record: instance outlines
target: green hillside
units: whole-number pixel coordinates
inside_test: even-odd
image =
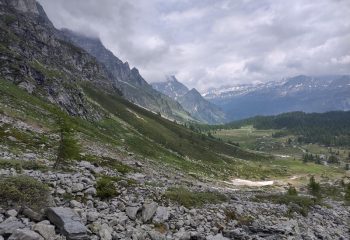
[[[142,157],[156,161],[185,172],[205,177],[207,176],[223,178],[238,175],[254,173],[258,176],[262,176],[273,170],[278,176],[279,172],[272,168],[266,168],[266,172],[258,168],[255,162],[266,161],[272,158],[265,155],[257,154],[195,132],[183,126],[137,106],[116,95],[110,95],[99,91],[87,84],[83,86],[84,92],[87,96],[87,100],[100,112],[104,112],[105,117],[97,121],[90,121],[77,117],[71,117],[54,105],[48,103],[40,97],[31,95],[5,80],[0,80],[1,114],[46,128],[48,132],[57,132],[59,128],[57,118],[64,116],[73,128],[76,136],[83,145],[93,141],[127,150],[124,154],[131,151]],[[37,139],[44,138],[45,136],[32,135],[28,133],[20,133],[29,141],[24,141],[23,149],[29,146],[25,143],[35,141],[31,145],[35,149]],[[45,139],[46,147],[54,149],[56,144],[54,140]],[[3,136],[6,128],[4,125],[2,129]],[[15,147],[20,146],[15,143]]]
[[[252,126],[258,130],[268,130],[272,129],[280,131],[275,131],[275,135],[293,135],[297,136],[300,143],[317,143],[329,146],[350,146],[350,111],[331,111],[333,112],[319,113],[313,113],[295,112],[285,113],[274,116],[259,116],[242,120],[229,123],[224,125],[210,126],[199,126],[198,128],[206,130],[225,129],[238,129],[244,126]]]

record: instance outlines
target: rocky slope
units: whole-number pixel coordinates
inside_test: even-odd
[[[299,206],[269,203],[265,202],[256,202],[254,195],[260,191],[239,191],[228,188],[219,188],[210,183],[205,183],[188,179],[182,175],[173,173],[161,168],[156,170],[149,167],[147,162],[141,163],[136,159],[129,157],[128,161],[131,166],[135,166],[143,173],[130,173],[126,175],[113,169],[96,166],[86,161],[76,162],[70,166],[75,171],[63,173],[52,171],[26,170],[19,172],[12,168],[0,169],[0,177],[12,178],[22,176],[29,176],[50,186],[50,199],[47,208],[43,208],[39,211],[34,211],[28,207],[16,208],[16,205],[9,205],[6,209],[0,208],[0,238],[33,240],[72,239],[101,239],[105,240],[116,239],[176,239],[181,240],[200,239],[215,240],[238,239],[347,239],[349,232],[349,208],[333,201],[327,202],[327,207],[317,205],[313,207],[306,216],[290,210]],[[203,207],[197,207],[187,208],[164,198],[167,189],[176,185],[185,186],[195,192],[215,192],[219,190],[228,197],[225,202],[217,204],[208,204]],[[98,195],[98,182],[99,176],[107,176],[118,179],[113,185],[119,195],[108,199],[101,199]],[[52,166],[50,162],[43,162],[48,166]]]
[[[34,1],[12,1],[0,0],[0,25],[2,34],[0,38],[1,54],[0,76],[9,80],[33,94],[42,96],[50,101],[59,105],[72,115],[93,119],[98,119],[102,116],[86,98],[79,84],[88,82],[106,91],[117,93],[118,92],[115,86],[110,80],[107,70],[92,57],[87,53],[71,44],[60,39],[59,34],[47,17],[43,9]]]
[[[3,33],[0,38],[2,58],[0,72],[2,77],[10,80],[34,94],[40,95],[58,104],[72,115],[81,116],[92,119],[101,119],[101,114],[85,96],[82,86],[87,83],[95,86],[103,91],[119,95],[124,94],[127,99],[153,111],[162,113],[164,116],[181,121],[191,120],[188,113],[182,109],[180,105],[169,98],[155,91],[145,82],[136,69],[129,69],[128,65],[123,63],[101,45],[96,45],[98,51],[107,54],[110,63],[100,61],[86,51],[67,40],[67,32],[61,32],[55,29],[40,5],[32,1],[9,1],[1,0],[1,29]]]
[[[204,123],[213,124],[220,124],[226,122],[226,117],[220,108],[213,104],[203,98],[199,92],[195,89],[190,90],[184,85],[177,80],[175,76],[167,76],[166,82],[161,82],[153,83],[152,85],[156,90],[161,92],[179,102],[183,108],[189,112],[193,116],[197,119]]]
[[[95,57],[101,63],[105,66],[111,75],[117,86],[121,91],[124,97],[130,101],[138,105],[146,108],[152,111],[161,113],[168,117],[178,120],[192,120],[191,116],[175,101],[155,90],[145,81],[136,68],[130,69],[128,62],[124,63],[119,59],[110,51],[106,49],[98,38],[87,37],[65,29],[61,32],[67,40],[82,48]]]
[[[315,112],[323,112],[335,110],[350,110],[350,103],[349,94],[350,88],[350,76],[322,76],[318,77],[306,76],[297,76],[278,82],[269,82],[264,84],[252,85],[241,85],[230,87],[226,87],[222,89],[213,89],[204,94],[205,98],[221,107],[227,115],[230,120],[235,120],[258,115],[269,115],[278,114],[284,112],[294,111]]]

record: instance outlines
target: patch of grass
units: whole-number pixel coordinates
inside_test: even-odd
[[[252,216],[248,215],[237,215],[234,211],[230,210],[226,210],[225,213],[226,217],[226,221],[236,220],[238,224],[238,225],[242,226],[246,226],[251,225],[254,220],[254,218]]]
[[[101,198],[102,199],[107,199],[115,197],[119,195],[114,185],[114,181],[107,177],[104,176],[97,180],[96,188],[97,192],[97,196]]]
[[[292,196],[297,196],[298,194],[298,193],[295,187],[291,186],[290,186],[287,191],[287,195]]]
[[[174,201],[188,208],[198,207],[202,207],[205,204],[215,204],[227,201],[227,197],[224,195],[220,193],[216,192],[193,192],[183,187],[173,187],[175,188],[170,188],[166,191],[164,197],[172,201]]]
[[[168,230],[166,225],[162,223],[155,223],[154,225],[154,229],[160,233],[164,234],[167,233]]]
[[[271,202],[277,204],[282,204],[287,205],[289,206],[289,210],[288,214],[291,214],[292,212],[296,212],[306,217],[311,207],[317,204],[320,204],[319,200],[312,198],[304,196],[281,194],[280,195],[276,194],[277,195],[257,195],[254,200],[258,202],[262,201],[266,201]]]
[[[17,172],[21,172],[23,170],[36,170],[47,171],[48,169],[48,167],[43,164],[42,164],[37,161],[33,160],[26,161],[14,160],[0,160],[0,167],[1,169],[5,169],[14,168]]]
[[[17,21],[17,20],[16,16],[12,15],[3,15],[2,19],[7,26],[8,26]]]
[[[0,160],[0,169],[8,169],[12,168],[16,170],[17,172],[21,172],[22,170],[22,165],[20,161],[14,160]]]
[[[10,201],[16,206],[26,206],[35,210],[39,210],[46,206],[48,206],[48,202],[49,190],[48,186],[40,182],[33,178],[24,176],[16,176],[12,177],[0,178],[0,204],[6,207]]]
[[[345,194],[344,198],[346,203],[349,204],[350,204],[350,184],[347,184],[346,188],[345,186]]]
[[[221,142],[214,139],[204,138],[199,134],[192,131],[180,125],[159,116],[142,108],[136,106],[124,99],[113,95],[109,95],[96,91],[96,89],[88,86],[84,86],[84,90],[88,95],[92,99],[108,111],[129,124],[144,136],[165,147],[177,153],[182,156],[188,156],[194,159],[210,162],[220,161],[224,157],[218,156],[218,153],[239,157],[239,158],[252,160],[257,159],[267,159],[263,156],[248,152],[241,149]]]
[[[137,171],[136,169],[125,164],[115,159],[107,157],[100,157],[92,155],[86,155],[79,158],[82,160],[88,161],[99,166],[103,166],[108,167],[120,173],[125,174]]]
[[[31,67],[35,68],[36,70],[40,72],[47,78],[62,78],[66,76],[62,73],[62,72],[55,69],[50,68],[42,64],[36,60],[30,63]]]
[[[105,179],[107,179],[120,185],[124,187],[129,187],[134,186],[138,184],[136,180],[123,177],[115,176],[111,176],[101,175],[99,176]]]

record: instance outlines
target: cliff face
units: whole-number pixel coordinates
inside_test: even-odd
[[[70,43],[63,40],[60,32],[56,30],[47,17],[42,7],[33,0],[0,0],[0,28],[2,33],[0,37],[0,77],[11,81],[33,94],[46,98],[51,102],[57,104],[71,115],[80,116],[87,119],[99,119],[101,115],[87,100],[81,86],[85,83],[91,84],[110,92],[118,93],[117,89],[106,69],[103,65],[97,62],[96,59],[86,52]]]

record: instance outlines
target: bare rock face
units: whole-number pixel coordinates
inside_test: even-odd
[[[81,219],[77,213],[73,210],[69,208],[58,207],[54,207],[52,208],[48,208],[46,212],[47,216],[52,223],[59,229],[62,234],[66,236],[68,240],[81,240],[88,239],[88,234],[87,236],[88,229],[82,224]]]
[[[17,10],[23,12],[27,12],[36,14],[40,14],[39,13],[37,6],[36,0],[9,0],[11,1],[7,1]]]

